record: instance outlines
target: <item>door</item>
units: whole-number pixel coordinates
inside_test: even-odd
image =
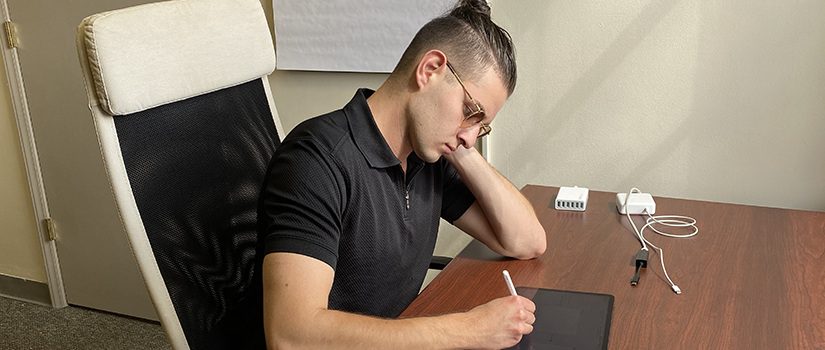
[[[122,229],[103,166],[88,105],[75,44],[76,29],[82,19],[91,14],[148,2],[136,0],[90,0],[58,1],[2,0],[6,2],[18,42],[17,52],[22,80],[38,154],[49,211],[56,228],[56,248],[67,301],[71,304],[144,318],[157,319]]]

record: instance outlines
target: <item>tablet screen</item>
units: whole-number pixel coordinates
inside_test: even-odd
[[[520,343],[510,349],[524,350],[529,349],[539,350],[552,349],[581,349],[606,350],[608,346],[608,339],[611,321],[614,297],[612,295],[525,287],[517,287],[518,294],[532,300],[536,305],[534,329],[532,333],[523,337]]]

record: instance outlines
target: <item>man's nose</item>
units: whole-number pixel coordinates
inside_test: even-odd
[[[467,128],[463,128],[458,134],[457,136],[460,142],[460,144],[466,148],[474,147],[479,132],[480,124],[476,124]]]

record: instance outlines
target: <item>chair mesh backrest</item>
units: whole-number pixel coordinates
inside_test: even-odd
[[[258,80],[124,116],[115,116],[114,121],[125,165],[137,206],[161,273],[190,347],[194,349],[233,349],[263,346],[263,329],[259,262],[256,258],[256,212],[258,198],[268,163],[279,141],[262,81]]]

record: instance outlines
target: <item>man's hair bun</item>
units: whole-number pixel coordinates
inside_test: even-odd
[[[466,82],[481,76],[487,69],[492,68],[499,74],[509,94],[512,94],[516,84],[517,76],[513,43],[509,33],[492,21],[490,7],[485,0],[458,0],[454,8],[446,15],[433,19],[422,27],[414,37],[402,56],[392,73],[406,74],[414,69],[424,53],[430,50],[439,50],[448,56],[453,65],[457,66]]]
[[[486,0],[459,0],[455,7],[449,15],[460,18],[464,18],[476,16],[480,14],[485,16],[489,18],[491,14],[491,10]]]

